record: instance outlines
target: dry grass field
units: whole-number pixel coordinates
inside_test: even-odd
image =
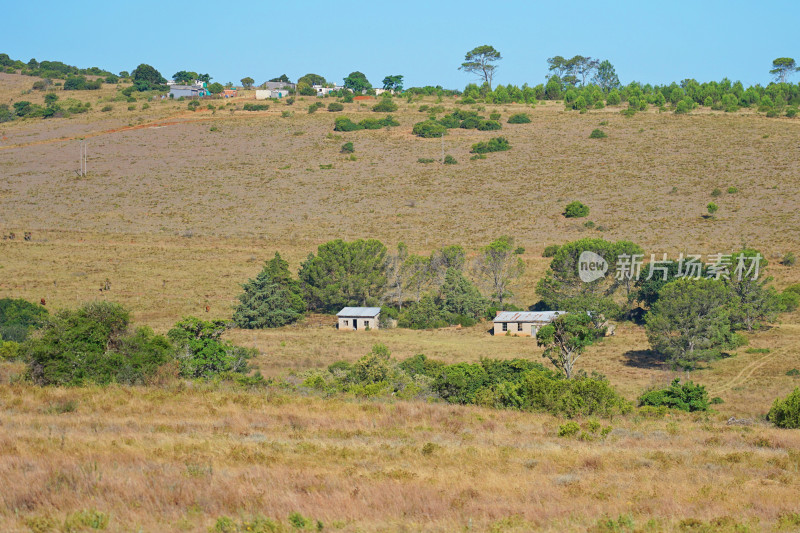
[[[534,288],[550,261],[540,256],[544,247],[584,237],[631,240],[656,254],[731,252],[746,244],[764,252],[777,288],[800,282],[800,268],[777,264],[786,251],[800,252],[800,120],[766,118],[753,113],[695,112],[687,116],[652,111],[625,118],[614,109],[567,113],[561,104],[489,106],[481,113],[501,112],[502,131],[451,130],[443,140],[414,138],[410,128],[427,115],[416,110],[422,103],[456,109],[453,99],[398,100],[397,127],[378,131],[332,132],[335,116],[367,117],[374,102],[346,104],[343,113],[306,112],[314,98],[275,103],[265,112],[241,111],[252,94],[226,102],[216,110],[187,111],[185,101],[136,102],[112,102],[111,112],[101,112],[113,89],[57,94],[93,103],[89,114],[0,124],[0,234],[17,233],[17,240],[0,240],[0,297],[44,298],[51,310],[105,297],[132,309],[135,321],[163,332],[184,315],[229,319],[241,283],[254,276],[277,249],[295,270],[310,251],[329,239],[378,238],[391,248],[403,240],[415,254],[459,243],[471,253],[503,233],[514,236],[528,267],[513,302],[524,307],[536,302]],[[544,415],[435,404],[306,397],[272,388],[260,392],[177,384],[151,388],[43,389],[8,382],[21,365],[0,362],[0,531],[82,531],[98,520],[114,531],[206,531],[226,515],[243,529],[260,514],[291,530],[287,515],[296,511],[333,531],[673,531],[800,531],[800,433],[769,426],[762,418],[773,401],[800,384],[785,371],[800,367],[800,313],[782,315],[779,324],[749,336],[750,345],[690,376],[725,401],[710,415],[648,419],[636,414],[600,423],[614,427],[607,438],[582,441],[557,437],[560,419]],[[285,376],[360,357],[381,341],[400,359],[419,353],[451,363],[489,357],[542,359],[532,339],[490,336],[487,324],[461,330],[336,332],[329,317],[312,316],[293,326],[267,331],[231,331],[228,338],[260,351],[254,363],[265,376]],[[623,323],[615,335],[588,349],[578,367],[602,372],[631,401],[647,386],[669,382],[674,373],[649,359],[643,329]],[[0,103],[44,100],[40,93],[23,94],[36,79],[0,73]],[[471,162],[470,145],[500,134],[508,138],[513,149]],[[560,215],[572,199],[587,203],[594,229]],[[88,176],[78,178],[78,138],[89,139]],[[715,218],[703,218],[714,188],[722,189]],[[440,158],[443,149],[458,165],[421,164],[418,158]],[[505,124],[510,113],[530,112],[531,124]],[[355,162],[339,152],[347,140],[355,144]],[[749,426],[727,426],[730,416],[752,419]],[[604,129],[608,139],[588,139],[594,128]],[[770,348],[769,353],[746,353],[747,348]],[[107,279],[112,290],[98,291]]]

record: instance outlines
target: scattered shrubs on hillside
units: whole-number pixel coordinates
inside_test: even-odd
[[[48,312],[44,307],[34,304],[22,299],[1,298],[0,301],[0,341],[13,341],[19,343],[25,341],[30,331],[39,326],[48,314]]]
[[[270,105],[268,104],[262,104],[246,103],[242,106],[244,111],[265,111],[269,109]]]
[[[796,388],[793,392],[783,399],[776,399],[767,416],[768,420],[780,428],[792,429],[796,429],[800,428],[800,389]]]
[[[337,102],[331,102],[328,106],[327,108],[329,112],[338,112],[343,111],[344,107],[345,106],[341,103]]]
[[[382,112],[389,113],[397,111],[398,105],[389,98],[382,98],[381,101],[372,107],[372,112]]]
[[[531,119],[529,115],[525,113],[518,113],[510,116],[506,123],[513,124],[521,124],[530,123]]]
[[[425,120],[427,121],[416,123],[413,127],[412,132],[413,134],[423,138],[431,138],[440,137],[447,133],[447,128],[434,120]]]
[[[35,383],[41,385],[75,386],[89,383],[106,384],[113,382],[127,384],[143,384],[164,364],[174,357],[173,348],[167,339],[154,333],[148,328],[140,328],[133,332],[129,331],[129,312],[117,304],[108,302],[89,303],[74,311],[64,310],[46,319],[39,335],[24,344],[24,354],[29,364],[29,374]]]
[[[583,217],[588,216],[589,212],[589,207],[585,205],[578,201],[573,201],[567,205],[563,214],[567,218],[579,218]]]
[[[508,141],[505,137],[497,137],[491,139],[487,142],[482,141],[473,145],[470,153],[479,153],[477,154],[510,150],[511,147]]]
[[[251,329],[280,327],[293,322],[302,317],[305,307],[299,283],[293,279],[288,268],[288,263],[281,258],[280,254],[276,252],[274,258],[267,262],[262,270],[255,279],[250,280],[242,286],[244,292],[238,296],[240,303],[233,313],[233,321],[238,327]]]
[[[602,130],[598,129],[594,129],[591,133],[589,137],[589,138],[594,139],[599,139],[606,138],[607,134]]]
[[[639,406],[665,407],[689,412],[700,411],[707,411],[709,404],[708,393],[703,385],[695,384],[691,381],[681,384],[679,378],[675,378],[668,388],[648,391],[641,395],[639,399]]]

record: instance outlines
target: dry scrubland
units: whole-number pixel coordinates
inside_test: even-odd
[[[33,231],[33,242],[0,241],[0,297],[45,298],[51,310],[103,297],[132,308],[135,320],[163,332],[181,316],[228,317],[240,286],[278,249],[295,269],[310,251],[331,238],[378,238],[392,248],[401,239],[417,254],[457,242],[472,251],[503,233],[515,236],[529,269],[517,291],[518,306],[535,302],[534,286],[550,261],[540,257],[543,246],[589,236],[631,240],[658,254],[730,252],[745,243],[766,253],[777,287],[800,282],[800,267],[781,267],[775,258],[800,249],[800,121],[743,113],[641,114],[625,119],[615,109],[567,114],[562,104],[487,106],[485,113],[502,112],[503,131],[451,130],[443,145],[459,165],[419,164],[418,157],[439,158],[443,141],[413,138],[410,126],[426,117],[415,109],[434,98],[400,104],[398,128],[337,134],[332,131],[334,116],[369,117],[369,107],[346,103],[344,113],[306,112],[312,97],[257,113],[229,110],[188,112],[185,102],[152,102],[146,112],[119,101],[109,113],[98,111],[112,90],[58,93],[94,103],[91,113],[66,118],[0,124],[0,233]],[[771,349],[768,354],[739,353],[692,375],[725,401],[709,416],[676,415],[659,421],[634,416],[602,422],[615,428],[607,439],[586,442],[556,437],[561,421],[549,416],[443,405],[346,401],[259,392],[168,387],[147,389],[39,389],[7,383],[19,364],[0,364],[0,530],[18,530],[79,523],[82,508],[108,513],[111,530],[205,530],[224,514],[239,521],[257,513],[285,521],[292,510],[322,521],[327,530],[531,530],[586,530],[605,516],[630,515],[638,530],[686,529],[695,518],[713,529],[763,530],[800,528],[787,513],[798,512],[800,441],[797,431],[780,431],[758,421],[774,400],[800,383],[784,372],[800,366],[800,313],[793,313],[771,329],[751,335],[750,347]],[[490,357],[541,357],[531,339],[490,337],[487,325],[458,330],[337,333],[325,317],[312,317],[298,325],[273,331],[232,331],[229,338],[261,350],[255,363],[265,375],[276,376],[360,357],[376,342],[384,342],[398,358],[420,353],[450,362]],[[625,323],[613,337],[588,350],[579,366],[602,372],[631,400],[648,385],[667,382],[673,374],[649,359],[643,330]],[[43,99],[41,95],[21,95],[36,79],[0,74],[0,102]],[[499,134],[509,138],[512,150],[469,162],[469,145]],[[588,203],[597,231],[559,214],[571,199]],[[77,137],[89,137],[89,176],[76,177]],[[716,219],[702,219],[713,188],[723,190]],[[505,125],[510,113],[529,111],[532,124]],[[752,427],[725,426],[728,416],[756,419]],[[338,150],[352,140],[357,161],[348,161]],[[597,126],[609,134],[606,140],[587,139]],[[97,292],[107,278],[112,291]]]

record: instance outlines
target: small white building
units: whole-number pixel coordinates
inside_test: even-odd
[[[522,336],[528,336],[535,337],[539,329],[553,321],[559,316],[567,313],[563,311],[518,312],[512,311],[504,311],[498,313],[493,322],[493,334],[497,336],[501,335]]]
[[[257,89],[256,92],[256,100],[264,100],[274,98],[281,98],[285,97],[289,95],[289,89]]]
[[[345,307],[337,314],[338,322],[338,329],[343,330],[355,330],[378,329],[379,325],[380,307]]]

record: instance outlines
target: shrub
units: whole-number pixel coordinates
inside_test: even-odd
[[[569,421],[559,427],[558,436],[561,437],[568,437],[576,435],[580,431],[580,427],[578,423],[573,421]]]
[[[392,115],[388,115],[382,119],[379,120],[380,124],[384,127],[392,127],[399,126],[400,124]]]
[[[101,112],[109,112],[113,110],[113,108],[111,105],[107,105],[100,109]]]
[[[246,103],[242,106],[244,111],[265,111],[269,109],[270,105],[268,104],[262,104]]]
[[[478,122],[477,129],[480,131],[489,131],[500,130],[502,127],[498,121],[494,120],[481,120]]]
[[[792,429],[796,429],[800,428],[800,389],[796,388],[793,392],[783,399],[776,399],[767,416],[768,420],[780,428]]]
[[[782,265],[790,267],[795,265],[797,261],[795,254],[792,252],[787,252],[783,257],[781,261]]]
[[[727,192],[729,194],[734,194],[738,193],[738,188],[734,186],[730,186],[732,187],[728,187]]]
[[[499,113],[491,113],[489,119],[493,121],[499,121],[500,117],[501,119],[501,114]]]
[[[560,248],[560,246],[558,245],[550,245],[546,247],[545,248],[541,256],[545,258],[554,257]]]
[[[519,124],[530,123],[531,119],[529,115],[525,113],[518,113],[510,116],[506,123],[513,124]]]
[[[385,112],[389,113],[397,111],[398,106],[395,102],[388,98],[382,98],[381,101],[372,107],[372,112]]]
[[[433,163],[436,161],[434,159],[428,158],[420,158],[416,161],[423,164],[428,164]]]
[[[34,304],[22,299],[1,298],[0,301],[0,341],[7,341],[22,342],[26,340],[29,331],[39,326],[48,314],[47,310],[42,306]]]
[[[348,153],[346,154],[354,153],[354,146],[352,142],[347,142],[342,145],[340,152],[343,153]]]
[[[210,378],[222,373],[244,373],[248,369],[247,360],[255,354],[255,350],[242,348],[220,339],[221,335],[228,327],[222,320],[204,321],[194,317],[187,317],[176,324],[167,334],[178,350],[177,357],[179,363],[181,376],[189,378]]]
[[[358,124],[362,129],[373,130],[381,129],[383,126],[380,120],[375,118],[366,118],[360,121]]]
[[[128,384],[143,384],[159,367],[173,358],[174,354],[173,348],[167,339],[154,333],[148,328],[140,328],[134,332],[129,332],[129,312],[117,304],[108,302],[89,303],[75,311],[64,310],[47,319],[42,328],[41,335],[25,344],[25,355],[29,363],[29,372],[34,382],[40,385],[74,386],[89,383],[105,384],[113,382]]]
[[[715,188],[711,193],[711,196],[714,197],[719,197],[722,193],[720,189],[719,188]]]
[[[621,101],[620,95],[617,89],[612,89],[609,93],[606,99],[607,105],[619,105]]]
[[[480,160],[487,159],[487,158],[486,154],[480,153],[481,154],[476,154],[470,157],[470,160]]]
[[[691,381],[681,384],[679,378],[675,378],[668,388],[648,391],[641,395],[639,399],[639,406],[651,406],[656,407],[665,406],[668,408],[677,409],[689,412],[700,411],[707,411],[709,403],[708,395],[704,386],[695,384]]]
[[[688,101],[686,100],[681,100],[677,105],[675,110],[675,114],[687,114],[691,111],[691,107]]]
[[[324,107],[324,104],[321,102],[316,102],[314,103],[309,105],[308,108],[308,113],[311,114],[315,113],[320,108]]]
[[[709,215],[713,216],[718,210],[719,209],[718,205],[713,202],[710,202],[707,206],[707,210],[709,214]]]
[[[578,218],[587,216],[589,213],[589,207],[585,205],[578,201],[573,201],[567,205],[564,212],[564,216],[567,218]]]
[[[789,108],[786,112],[785,116],[789,118],[793,118],[797,115],[798,111],[798,109],[796,108]]]
[[[327,108],[329,112],[338,112],[343,111],[344,107],[345,106],[341,103],[337,102],[331,102],[328,106]]]
[[[461,121],[456,117],[452,114],[449,114],[442,117],[438,122],[444,126],[449,129],[458,128],[461,126]]]
[[[413,134],[423,138],[432,138],[439,137],[447,133],[447,128],[438,122],[431,120],[417,123],[413,126],[412,132]]]
[[[471,153],[478,153],[478,154],[510,150],[511,147],[508,141],[505,137],[498,137],[490,139],[488,142],[481,142],[477,143],[472,146]]]
[[[17,359],[21,352],[21,347],[19,343],[12,341],[6,341],[0,340],[0,361],[8,361]]]
[[[445,156],[444,160],[444,164],[452,165],[453,164],[457,164],[457,160],[452,156],[448,154],[448,155]]]
[[[594,129],[591,133],[589,137],[589,138],[594,139],[599,139],[606,138],[607,134],[603,131],[599,129]]]
[[[334,131],[340,131],[344,132],[355,131],[359,130],[364,129],[364,127],[351,121],[348,117],[336,117],[335,122]]]

